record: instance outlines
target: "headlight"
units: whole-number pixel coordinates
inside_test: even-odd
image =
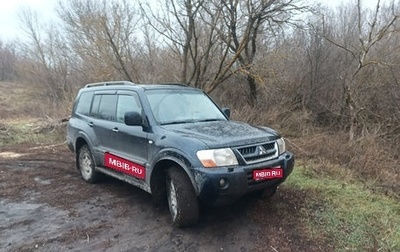
[[[282,153],[286,152],[286,148],[284,139],[282,138],[280,138],[277,140],[278,150],[279,155],[284,154]]]
[[[202,150],[197,152],[197,156],[204,167],[209,168],[217,167],[222,166],[228,166],[237,165],[238,163],[236,157],[231,149],[227,148],[225,149],[220,149]]]

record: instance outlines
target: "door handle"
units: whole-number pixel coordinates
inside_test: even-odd
[[[89,122],[88,125],[88,126],[93,127],[94,125],[94,123],[93,122]]]
[[[115,133],[118,133],[119,131],[120,130],[116,127],[111,130]]]

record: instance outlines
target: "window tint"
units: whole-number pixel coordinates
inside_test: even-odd
[[[85,115],[89,115],[89,113],[91,105],[92,100],[93,92],[83,92],[80,96],[76,109],[76,113]]]
[[[102,95],[101,97],[98,114],[100,119],[104,119],[106,120],[115,121],[116,120],[115,116],[117,100],[117,95]]]
[[[101,95],[95,95],[94,97],[92,106],[90,114],[93,117],[100,118],[99,111],[100,102],[101,98]]]
[[[117,109],[117,121],[120,122],[124,122],[124,116],[126,112],[136,112],[141,113],[141,109],[142,110],[138,96],[135,94],[133,95],[119,95]]]

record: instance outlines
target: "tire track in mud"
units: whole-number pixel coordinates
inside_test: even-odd
[[[57,153],[49,155],[47,160],[42,153],[25,155],[15,159],[0,160],[0,184],[2,188],[0,206],[0,231],[7,238],[0,241],[0,251],[31,251],[36,249],[42,251],[68,250],[75,251],[251,251],[256,241],[255,233],[261,227],[246,216],[246,208],[241,204],[221,209],[203,209],[199,226],[183,229],[177,229],[171,226],[170,217],[167,207],[159,209],[153,207],[151,196],[137,188],[113,179],[106,179],[103,183],[92,185],[86,184],[80,177],[74,163],[73,155],[62,150]]]
[[[171,226],[170,216],[167,207],[155,208],[149,194],[128,184],[110,178],[93,185],[85,183],[76,169],[74,157],[65,146],[58,146],[50,151],[45,148],[37,149],[33,152],[28,152],[29,148],[10,149],[12,152],[29,154],[12,159],[0,159],[0,235],[0,251],[171,251],[314,251],[319,249],[314,242],[308,239],[299,220],[298,210],[304,202],[303,198],[306,196],[284,186],[272,200],[244,199],[233,205],[219,208],[202,208],[199,224],[193,227],[178,229]]]

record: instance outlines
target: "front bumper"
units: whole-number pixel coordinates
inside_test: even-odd
[[[203,168],[195,169],[195,178],[198,188],[199,199],[204,203],[208,205],[222,205],[231,203],[251,192],[261,190],[270,187],[278,186],[280,184],[285,181],[292,171],[294,166],[294,158],[293,154],[289,152],[286,152],[275,159],[260,163],[246,166],[214,168],[213,169]],[[281,166],[283,170],[283,178],[279,178],[261,181],[254,181],[252,175],[254,169],[262,169]],[[225,185],[221,186],[220,180],[223,179],[226,183]]]

